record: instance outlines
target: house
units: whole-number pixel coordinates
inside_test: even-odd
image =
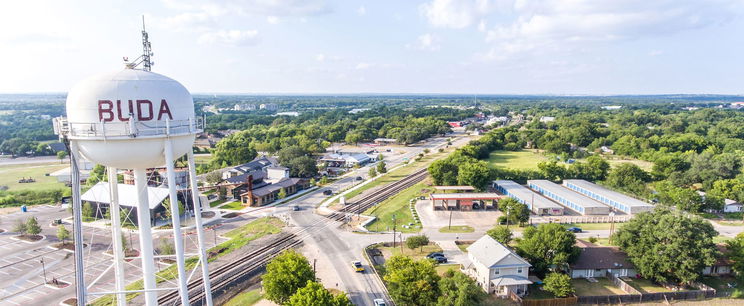
[[[276,104],[272,104],[268,103],[270,104],[261,104],[259,105],[259,109],[266,110],[274,111],[278,110],[278,105]]]
[[[711,266],[705,267],[702,272],[703,275],[728,275],[733,273],[732,269],[733,261],[728,258],[727,255],[728,251],[725,245],[717,245],[718,250],[720,254],[717,258],[716,262]]]
[[[306,179],[298,178],[291,178],[287,177],[276,182],[267,184],[262,187],[258,188],[249,189],[244,193],[239,196],[244,206],[249,206],[254,207],[263,206],[279,199],[279,194],[283,188],[284,189],[287,197],[294,194],[309,187],[309,183]]]
[[[726,213],[731,213],[740,212],[744,211],[744,205],[741,203],[734,200],[728,199],[724,199],[724,203],[723,212]]]
[[[324,156],[319,161],[326,163],[328,167],[345,167],[350,168],[356,166],[362,166],[374,160],[366,154],[361,153],[343,154],[336,153],[332,153]]]
[[[48,149],[54,153],[56,154],[57,152],[64,151],[66,152],[67,149],[65,144],[60,142],[54,142],[47,144],[47,149]]]
[[[301,178],[290,178],[290,169],[271,162],[276,159],[263,156],[249,163],[236,167],[225,172],[227,178],[222,181],[218,186],[228,195],[234,199],[240,200],[245,206],[262,206],[270,203],[278,199],[280,191],[284,189],[287,196],[291,195],[309,187],[309,181]],[[231,176],[237,173],[242,174]]]
[[[555,121],[556,118],[551,116],[542,116],[539,120],[540,122],[545,123],[551,122]]]
[[[90,203],[93,209],[96,218],[103,218],[111,202],[108,182],[99,182],[81,195],[81,200],[85,203]],[[122,184],[118,184],[118,197],[120,207],[130,209],[129,218],[136,226],[138,223],[138,207],[137,203],[138,199],[138,193],[134,185]],[[167,188],[155,187],[147,187],[148,195],[148,205],[150,212],[150,219],[151,225],[155,225],[155,220],[164,217],[165,208],[162,203],[169,195],[169,191]],[[178,199],[183,203],[190,203],[187,198],[179,192]]]
[[[259,170],[263,170],[273,165],[279,164],[276,158],[264,155],[261,156],[256,158],[252,161],[229,169],[222,173],[222,179],[226,180],[230,178]]]
[[[398,143],[397,139],[393,138],[376,138],[375,140],[374,138],[374,143],[380,145],[396,144]]]
[[[495,240],[486,234],[467,248],[470,264],[464,267],[463,272],[475,279],[476,283],[480,286],[487,292],[498,296],[507,297],[512,293],[521,296],[526,295],[528,286],[533,283],[528,279],[528,272],[531,265],[524,259],[517,255],[514,251]]]
[[[636,271],[634,266],[628,259],[626,254],[616,247],[605,247],[599,246],[580,240],[576,243],[581,247],[581,253],[575,262],[569,265],[570,270],[569,275],[573,278],[605,277],[609,273],[617,277],[632,276],[636,275]]]

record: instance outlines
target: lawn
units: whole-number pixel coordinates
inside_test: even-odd
[[[232,201],[234,202],[230,202],[220,207],[220,209],[221,209],[240,210],[246,207],[239,201]]]
[[[739,280],[733,277],[729,276],[720,276],[716,277],[710,276],[704,276],[701,280],[701,282],[717,290],[717,296],[730,296],[734,298],[744,298],[744,284]],[[732,288],[729,288],[728,284],[736,284],[736,287]]]
[[[713,237],[713,242],[717,244],[723,243],[727,241],[733,239],[730,237],[722,236],[718,235],[720,236]]]
[[[609,279],[605,278],[596,278],[597,282],[593,283],[585,279],[572,279],[571,282],[575,290],[575,294],[579,296],[589,296],[612,295],[623,295],[628,293],[623,291],[619,288],[614,285]]]
[[[210,202],[210,207],[216,207],[226,202],[226,200],[222,199],[224,200],[216,200],[212,202]]]
[[[459,265],[457,264],[443,264],[435,267],[435,271],[436,271],[438,275],[443,276],[447,271],[451,269],[455,271],[455,272],[459,271]]]
[[[542,285],[533,284],[528,286],[528,295],[525,296],[524,299],[552,299],[556,297],[551,293],[547,291],[541,289]]]
[[[461,251],[465,253],[468,253],[467,248],[475,242],[473,241],[469,241],[471,242],[456,242],[456,244]]]
[[[630,163],[636,165],[642,169],[646,171],[651,171],[653,166],[652,162],[635,159],[629,158],[622,158],[615,156],[607,156],[606,160],[610,165],[611,167],[615,167],[623,163]]]
[[[401,231],[405,233],[412,233],[421,231],[419,225],[415,223],[409,204],[410,199],[420,196],[425,195],[421,190],[429,188],[426,183],[427,179],[406,189],[394,196],[367,210],[362,214],[375,216],[378,218],[366,227],[371,231],[392,231],[394,223],[393,218],[394,214],[397,226],[397,231]],[[408,225],[412,223],[415,225],[409,228],[405,228],[401,225]]]
[[[642,293],[651,293],[666,292],[670,292],[670,290],[658,285],[651,281],[646,279],[640,278],[624,278],[623,280],[628,284]]]
[[[389,258],[396,255],[403,255],[411,257],[414,259],[423,259],[427,255],[433,252],[443,252],[440,246],[434,243],[431,243],[421,248],[409,249],[404,245],[401,252],[400,244],[397,244],[396,247],[378,247],[379,250],[382,251],[385,258]]]
[[[443,227],[439,229],[439,232],[444,233],[469,233],[474,232],[474,228],[469,226],[464,225],[466,226],[459,226]]]
[[[224,306],[242,306],[253,305],[259,301],[263,298],[263,294],[262,294],[260,289],[254,289],[248,291],[242,292],[225,303]]]
[[[498,150],[490,153],[489,157],[487,161],[494,166],[515,169],[537,169],[537,163],[548,160],[548,158],[534,150],[508,151]]]
[[[69,163],[61,163],[57,163],[39,164],[29,164],[7,165],[0,166],[0,186],[7,186],[9,191],[15,191],[27,189],[39,190],[58,189],[66,188],[64,184],[57,181],[56,177],[47,176],[45,175],[68,167]],[[37,181],[33,183],[18,183],[18,179],[27,178],[31,177]]]

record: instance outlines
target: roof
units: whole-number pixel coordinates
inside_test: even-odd
[[[253,191],[253,195],[258,197],[262,197],[269,194],[279,190],[282,188],[286,188],[298,184],[303,179],[299,178],[286,178],[278,182],[267,185],[263,187],[254,189]]]
[[[509,248],[503,245],[488,235],[484,235],[467,248],[468,253],[472,255],[474,259],[487,267],[491,267],[498,266],[498,263],[507,258],[513,258],[527,266],[531,266],[528,262],[519,256]]]
[[[270,166],[266,168],[268,169],[275,170],[279,170],[284,171],[289,170],[289,168],[281,166]]]
[[[109,187],[108,182],[99,182],[88,190],[81,196],[81,200],[84,201],[110,204]],[[137,202],[138,194],[134,185],[122,184],[118,184],[118,190],[119,206],[137,207]],[[156,208],[163,200],[169,196],[169,191],[167,188],[153,187],[147,187],[148,195],[148,205],[150,209]]]
[[[572,185],[601,195],[606,198],[626,205],[632,207],[653,207],[653,205],[618,192],[611,190],[599,185],[589,182],[585,180],[577,179],[570,179],[568,180],[564,180],[563,184],[567,186]],[[580,190],[579,192],[583,194]]]
[[[233,169],[237,170],[244,173],[255,170],[263,169],[264,168],[270,166],[274,164],[278,164],[278,162],[275,158],[264,155],[256,158],[252,161],[235,167]]]
[[[437,190],[475,190],[475,188],[471,186],[434,186],[433,188]]]
[[[533,282],[524,277],[516,275],[506,275],[500,276],[495,278],[491,280],[492,286],[498,287],[498,286],[521,285],[529,285],[533,283]]]
[[[521,185],[513,181],[507,180],[499,180],[492,182],[497,186],[504,190],[505,194],[528,206],[532,209],[538,208],[539,209],[563,209],[563,207],[524,186]]]
[[[576,261],[572,264],[570,264],[571,269],[604,269],[623,268],[630,269],[634,268],[633,264],[628,260],[628,256],[617,247],[603,247],[591,246],[589,247],[585,247],[581,249],[581,253]]]
[[[580,206],[586,208],[593,207],[610,208],[608,206],[588,197],[572,191],[562,186],[547,180],[527,180],[528,186],[533,184],[541,188],[546,191],[548,191],[555,195],[559,196]],[[549,195],[545,196],[549,198],[553,198]],[[544,193],[538,190],[541,194],[545,194]]]
[[[51,142],[53,143],[49,143],[48,146],[53,152],[66,151],[66,145],[60,142]]]
[[[430,197],[433,200],[458,200],[462,199],[466,200],[468,199],[479,200],[483,199],[493,200],[504,198],[505,197],[496,193],[445,193],[443,194],[431,194]]]
[[[248,173],[246,173],[228,178],[224,181],[230,184],[236,184],[245,183],[248,176],[252,175],[254,181],[262,179],[266,177],[266,173],[262,170],[255,170]]]

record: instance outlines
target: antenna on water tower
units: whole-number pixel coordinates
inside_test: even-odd
[[[126,68],[131,69],[135,69],[141,65],[141,69],[145,71],[150,71],[154,63],[151,59],[154,55],[151,48],[151,44],[149,41],[149,36],[146,30],[145,23],[145,18],[143,14],[142,19],[142,41],[143,53],[137,58],[130,62],[127,56],[123,58]]]

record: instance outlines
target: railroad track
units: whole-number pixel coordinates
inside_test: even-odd
[[[342,221],[346,218],[347,214],[356,214],[361,213],[373,206],[410,187],[422,181],[428,174],[426,168],[423,168],[416,171],[399,181],[386,185],[377,192],[369,195],[356,202],[348,204],[348,205],[338,211],[326,216],[329,218],[336,221]]]

